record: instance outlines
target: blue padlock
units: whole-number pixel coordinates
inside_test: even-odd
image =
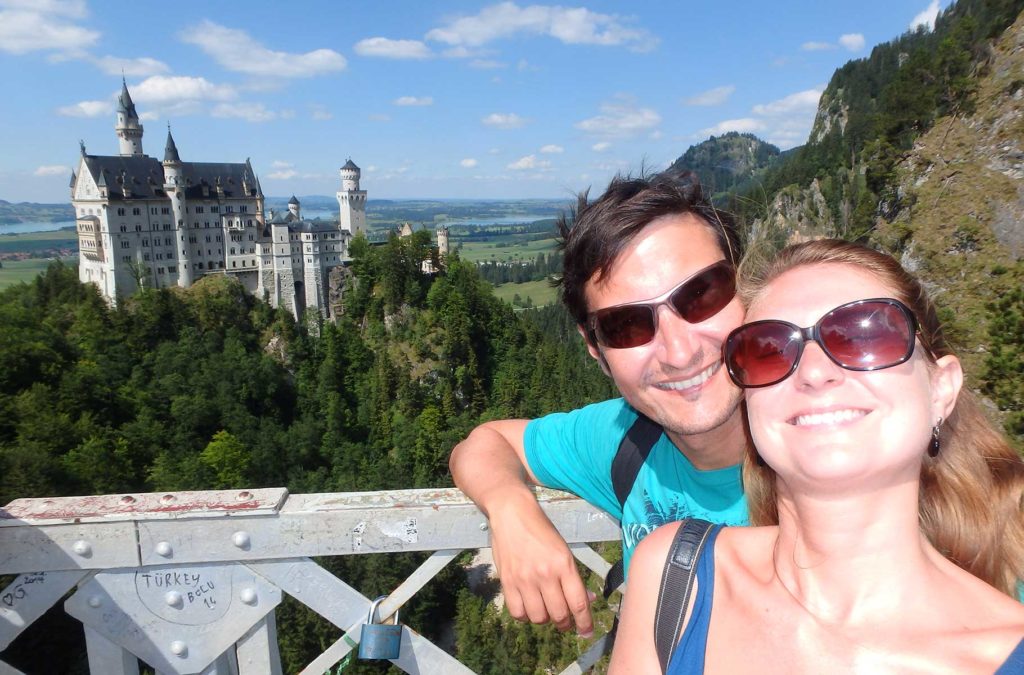
[[[358,653],[358,659],[397,659],[400,654],[402,631],[402,627],[399,621],[399,614],[396,610],[394,617],[394,625],[384,625],[375,623],[375,617],[378,607],[388,596],[381,596],[371,603],[367,620],[362,629]]]

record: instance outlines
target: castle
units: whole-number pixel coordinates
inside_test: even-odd
[[[338,191],[339,223],[302,220],[300,202],[292,196],[285,214],[264,213],[264,196],[251,163],[183,163],[169,128],[162,162],[142,152],[143,128],[124,80],[118,102],[115,130],[120,143],[118,156],[89,155],[82,142],[80,159],[70,184],[80,251],[79,277],[82,282],[95,284],[112,304],[143,287],[190,286],[202,276],[227,274],[237,279],[249,292],[291,312],[298,320],[309,308],[328,318],[335,314],[329,281],[331,271],[349,261],[348,246],[353,236],[366,233],[366,191],[359,188],[360,169],[349,159],[340,170],[342,189]]]

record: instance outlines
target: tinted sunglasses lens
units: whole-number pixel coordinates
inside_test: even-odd
[[[640,346],[653,340],[656,329],[653,310],[649,305],[638,305],[632,306],[626,305],[613,308],[596,314],[595,326],[599,342],[607,347],[619,349]]]
[[[680,316],[690,323],[699,323],[713,316],[722,310],[735,297],[735,274],[731,266],[721,264],[713,267],[692,278],[673,294],[670,301]]]
[[[799,331],[795,331],[793,326],[781,322],[767,321],[747,325],[732,333],[727,341],[725,358],[729,374],[737,385],[744,387],[760,387],[776,383],[786,378],[793,370],[799,358],[803,342]]]
[[[913,353],[914,329],[908,317],[898,305],[885,302],[867,302],[839,308],[830,313],[820,323],[820,338],[833,360],[847,369],[870,370],[896,365],[904,361]]]

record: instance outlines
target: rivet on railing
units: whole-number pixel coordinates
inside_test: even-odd
[[[176,501],[175,495],[171,494],[164,494],[160,499],[161,503],[168,504],[172,503]]]
[[[242,491],[237,495],[236,499],[239,501],[248,501],[253,499],[253,494],[248,491]]]
[[[480,523],[479,528],[482,531],[487,531],[489,527],[488,523],[487,522],[484,522]]]
[[[177,591],[170,591],[165,594],[165,601],[168,606],[179,608],[183,607],[183,597],[181,593]]]
[[[232,541],[235,546],[240,549],[247,550],[250,548],[251,542],[250,535],[244,531],[238,531],[232,537]]]
[[[88,598],[88,605],[93,608],[99,608],[102,604],[102,599],[100,596],[94,595]]]
[[[136,499],[133,496],[127,495],[120,497],[120,503],[124,505],[129,505],[135,503]]]
[[[168,558],[172,556],[173,552],[173,549],[170,543],[165,541],[161,541],[156,544],[155,548],[155,552],[162,557]]]
[[[253,605],[256,604],[257,598],[257,594],[255,589],[249,587],[242,589],[239,596],[242,602],[249,605]]]
[[[183,641],[177,640],[171,643],[170,647],[170,651],[174,654],[180,657],[184,658],[187,656],[188,650],[187,645]]]
[[[78,540],[73,544],[72,549],[74,553],[82,557],[90,557],[92,553],[91,545],[86,540]]]

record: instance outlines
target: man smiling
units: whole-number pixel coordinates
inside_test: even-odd
[[[739,466],[747,440],[739,407],[740,395],[721,365],[721,346],[728,333],[742,322],[743,310],[735,294],[734,270],[741,253],[735,225],[708,202],[694,174],[658,175],[651,178],[616,177],[602,196],[590,203],[584,193],[572,223],[563,218],[559,224],[564,247],[562,298],[594,358],[615,383],[623,397],[532,420],[501,420],[482,424],[453,450],[450,463],[454,481],[490,519],[494,557],[510,615],[537,623],[552,622],[562,631],[574,625],[582,636],[592,633],[589,599],[567,545],[540,508],[529,487],[539,485],[571,491],[620,520],[626,568],[638,541],[660,524],[692,516],[732,525],[747,523]],[[637,420],[651,420],[656,439],[621,504],[613,484],[612,465],[621,444]]]

